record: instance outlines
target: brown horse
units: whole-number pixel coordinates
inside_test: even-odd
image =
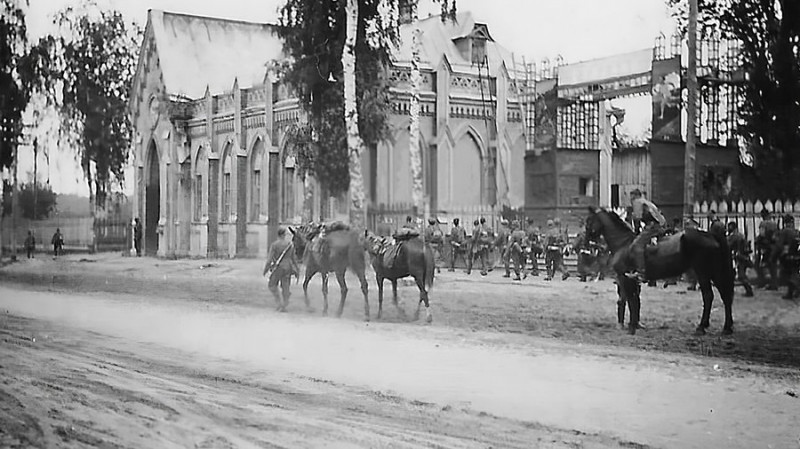
[[[308,303],[308,285],[311,279],[318,272],[322,277],[323,308],[322,315],[328,315],[328,273],[334,273],[340,287],[341,298],[336,316],[341,317],[348,291],[345,276],[348,267],[359,279],[364,299],[365,320],[369,321],[370,315],[368,297],[368,285],[365,274],[366,262],[364,246],[359,233],[343,223],[329,224],[327,230],[323,233],[323,225],[305,225],[298,228],[294,233],[293,239],[297,253],[302,255],[305,271],[303,286],[306,303]]]
[[[696,335],[703,335],[709,326],[710,314],[714,297],[712,285],[716,287],[722,299],[725,309],[725,320],[722,333],[726,335],[733,332],[732,306],[734,294],[734,276],[731,255],[724,237],[695,229],[689,229],[677,233],[646,249],[645,273],[650,280],[674,278],[693,268],[697,276],[703,299],[703,311],[700,323],[696,329]],[[626,274],[631,266],[630,248],[636,233],[615,213],[594,207],[590,207],[586,225],[587,238],[595,238],[602,233],[612,253],[611,263],[617,275],[618,287],[621,298],[622,314],[618,309],[618,316],[624,317],[624,307],[626,302],[631,311],[629,333],[634,334],[639,325],[640,299],[638,281],[628,278]]]
[[[419,318],[421,304],[424,303],[426,308],[426,319],[428,323],[432,322],[432,315],[430,311],[428,292],[433,286],[435,262],[433,250],[418,237],[409,239],[399,244],[396,256],[390,266],[387,259],[388,242],[386,238],[371,233],[366,230],[365,235],[367,242],[367,250],[370,254],[377,281],[379,302],[378,319],[382,316],[383,290],[383,284],[386,279],[392,281],[393,295],[393,303],[404,316],[404,311],[399,307],[397,293],[397,283],[398,279],[412,276],[415,280],[420,293],[420,299],[414,317],[414,321]]]

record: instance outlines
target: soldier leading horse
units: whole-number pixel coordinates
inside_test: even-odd
[[[368,285],[365,274],[366,262],[364,251],[364,245],[359,233],[343,223],[333,223],[326,225],[306,225],[297,229],[293,238],[298,254],[302,254],[302,258],[305,268],[303,287],[305,299],[308,305],[307,287],[311,279],[318,272],[322,277],[323,308],[322,315],[328,315],[328,275],[333,271],[339,284],[341,295],[337,316],[341,318],[348,290],[345,278],[345,273],[348,268],[355,273],[359,280],[364,299],[365,320],[369,321],[370,315],[368,297]]]
[[[734,276],[731,257],[724,236],[717,236],[707,232],[695,229],[688,229],[671,236],[658,243],[647,248],[645,270],[648,279],[652,280],[676,277],[691,269],[696,272],[703,299],[703,311],[701,320],[695,332],[698,336],[704,334],[709,325],[710,314],[714,297],[712,285],[716,287],[722,299],[725,309],[725,320],[722,335],[733,333],[732,305],[734,293]],[[640,299],[639,292],[639,282],[626,276],[632,266],[630,251],[635,235],[632,229],[617,214],[590,206],[586,226],[587,237],[594,238],[602,233],[612,253],[611,265],[616,273],[624,316],[624,302],[628,303],[631,314],[629,333],[634,334],[639,324]]]

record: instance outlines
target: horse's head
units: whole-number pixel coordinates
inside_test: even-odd
[[[382,236],[377,235],[373,233],[368,230],[365,230],[364,237],[364,243],[366,251],[371,255],[375,255],[379,254],[382,249],[386,244],[386,238]]]
[[[290,227],[289,229],[292,234],[292,239],[295,249],[297,257],[302,257],[306,247],[316,234],[315,229],[317,225],[311,223],[301,225],[293,229]]]
[[[588,215],[586,219],[585,227],[587,239],[597,241],[602,235],[608,244],[611,251],[614,252],[621,248],[630,244],[635,237],[635,234],[630,226],[617,215],[617,213],[593,206],[590,206]]]
[[[588,211],[589,212],[585,220],[585,237],[591,240],[597,240],[602,233],[603,228],[603,224],[599,214],[603,212],[602,209],[595,206],[589,206]]]

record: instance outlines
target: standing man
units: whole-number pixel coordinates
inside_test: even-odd
[[[508,247],[509,239],[511,232],[509,228],[509,223],[507,219],[501,219],[498,231],[494,241],[494,245],[497,250],[498,256],[504,264],[505,272],[503,277],[508,278],[510,277],[510,272]]]
[[[727,224],[728,235],[727,240],[728,246],[731,252],[737,275],[737,279],[745,289],[745,297],[753,297],[754,295],[752,288],[747,278],[746,271],[748,267],[753,266],[749,256],[750,249],[744,236],[738,229],[738,224],[732,221]]]
[[[765,209],[761,210],[762,221],[759,226],[759,233],[755,241],[756,251],[756,258],[755,265],[757,276],[757,282],[759,287],[766,287],[767,290],[777,290],[777,268],[776,263],[777,257],[773,257],[773,249],[778,228],[777,224],[773,219],[772,213]],[[768,284],[764,275],[764,267],[769,271],[770,277]]]
[[[487,257],[489,248],[491,241],[490,231],[485,222],[485,218],[482,217],[474,223],[477,225],[473,231],[472,242],[472,256],[468,268],[467,274],[471,274],[472,264],[472,260],[476,257],[481,261],[481,275],[485,277],[488,273],[487,268]]]
[[[508,252],[508,256],[514,269],[516,281],[520,281],[520,270],[523,274],[523,277],[527,278],[527,272],[525,272],[525,262],[527,242],[527,236],[524,230],[522,229],[518,220],[513,220],[511,226],[511,233],[509,237]]]
[[[286,228],[281,226],[278,230],[278,239],[271,244],[268,257],[262,275],[266,276],[267,272],[271,271],[268,283],[268,288],[273,295],[277,304],[276,310],[280,312],[286,312],[290,295],[291,276],[298,273],[294,247],[292,241],[286,238]],[[279,284],[282,292],[282,298],[278,291]],[[305,307],[309,308],[308,302]]]
[[[467,240],[465,229],[460,224],[460,219],[456,217],[453,221],[453,226],[451,229],[449,238],[451,249],[450,269],[447,271],[454,272],[456,258],[460,255],[464,261],[466,266],[471,264],[466,260],[467,256],[466,246]]]
[[[788,214],[784,217],[783,224],[783,228],[777,233],[773,250],[776,260],[780,261],[781,269],[781,281],[787,285],[787,293],[781,297],[789,300],[793,299],[798,289],[798,245],[800,242],[800,234],[795,227],[794,217]]]
[[[646,245],[663,231],[663,226],[667,223],[663,215],[655,204],[643,197],[642,192],[636,188],[631,194],[632,208],[632,215],[634,226],[634,230],[638,230],[643,225],[642,229],[631,245],[631,254],[634,264],[634,271],[632,275],[638,278],[640,282],[646,282],[644,253]]]
[[[439,262],[442,257],[443,233],[436,218],[428,218],[428,225],[425,230],[424,237],[425,243],[428,244],[434,253],[434,261],[437,273],[440,273],[440,269]]]
[[[31,230],[29,230],[25,242],[25,247],[28,259],[32,258],[35,251],[35,238]]]
[[[60,232],[60,228],[58,228],[54,234],[51,239],[51,244],[53,245],[54,253],[54,257],[57,257],[61,253],[63,253],[63,236]]]
[[[556,226],[554,220],[551,219],[547,221],[547,230],[544,237],[545,255],[546,281],[552,280],[556,271],[562,272],[562,280],[566,280],[570,274],[564,269],[563,262],[563,253],[564,243],[563,235]]]
[[[530,257],[532,266],[531,271],[531,276],[539,276],[538,263],[538,259],[543,252],[544,251],[539,234],[540,232],[539,228],[535,226],[533,218],[527,218],[527,226],[526,231],[528,244],[530,249]]]
[[[137,257],[141,257],[141,250],[142,228],[140,220],[137,216],[134,221],[135,221],[134,228],[134,246],[136,251]]]

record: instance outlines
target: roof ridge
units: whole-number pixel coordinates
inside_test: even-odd
[[[147,12],[159,12],[163,15],[179,16],[196,19],[199,19],[207,21],[211,21],[231,23],[236,23],[249,26],[268,27],[279,27],[278,24],[266,22],[257,22],[238,19],[232,19],[220,17],[207,16],[201,15],[155,9],[152,9]]]

